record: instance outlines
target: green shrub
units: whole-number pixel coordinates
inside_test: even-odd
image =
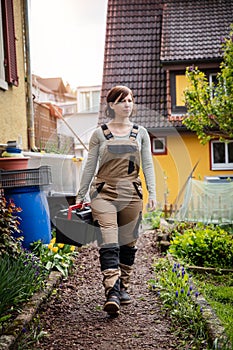
[[[173,233],[169,250],[170,253],[186,262],[197,266],[221,268],[232,268],[233,264],[233,236],[220,227],[211,225],[205,226],[202,224],[197,224],[195,227],[187,229],[182,233],[174,230]]]

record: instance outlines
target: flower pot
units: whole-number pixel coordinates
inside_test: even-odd
[[[0,158],[0,169],[7,170],[18,170],[27,169],[28,167],[28,163],[29,157],[6,157],[4,158]]]

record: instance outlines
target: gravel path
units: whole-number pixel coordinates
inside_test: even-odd
[[[62,282],[57,292],[40,311],[40,323],[48,336],[42,338],[32,349],[61,350],[71,349],[84,350],[107,350],[153,349],[157,350],[170,349],[178,349],[179,340],[171,332],[169,318],[162,309],[161,303],[154,293],[150,292],[147,287],[147,280],[154,277],[151,265],[154,257],[159,257],[159,253],[153,239],[153,232],[149,231],[140,235],[134,273],[130,290],[133,300],[132,304],[121,307],[120,315],[116,318],[110,318],[102,309],[104,301],[104,293],[98,255],[98,250],[96,246],[82,247],[81,251],[77,258],[74,271],[68,279]]]

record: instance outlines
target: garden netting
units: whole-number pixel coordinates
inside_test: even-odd
[[[202,222],[206,224],[211,224],[209,223],[218,224],[233,224],[233,183],[232,181],[221,183],[213,183],[205,181],[201,181],[190,178],[187,183],[184,196],[183,203],[179,209],[175,213],[173,219],[179,221],[198,222]]]

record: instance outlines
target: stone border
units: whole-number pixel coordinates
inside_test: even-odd
[[[41,304],[48,299],[51,294],[53,290],[61,280],[63,276],[60,272],[56,271],[51,271],[48,277],[45,289],[34,294],[30,300],[25,306],[21,312],[7,329],[4,335],[0,335],[0,350],[7,350],[11,348],[22,333],[23,328],[31,322],[35,316]]]

